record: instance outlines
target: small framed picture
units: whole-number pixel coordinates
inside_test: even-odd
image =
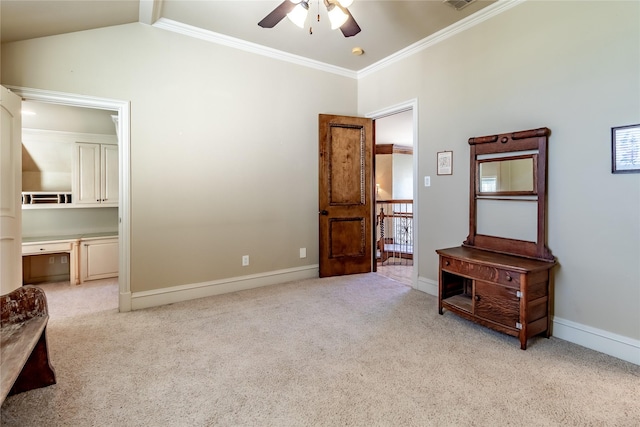
[[[452,175],[452,156],[454,152],[450,151],[437,152],[437,175]]]
[[[612,128],[612,173],[640,173],[640,124],[631,125],[616,127]]]

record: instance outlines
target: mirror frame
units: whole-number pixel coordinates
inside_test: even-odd
[[[470,169],[469,234],[463,244],[465,246],[497,252],[537,259],[545,261],[555,262],[555,258],[546,246],[547,162],[547,147],[550,130],[546,127],[535,129],[502,134],[470,138],[468,142],[470,146]],[[534,196],[537,207],[537,240],[533,242],[487,235],[477,234],[477,200],[485,198],[498,198],[508,200],[518,200],[517,196]],[[538,151],[535,155],[529,154],[524,156],[500,157],[499,159],[534,157],[534,192],[479,192],[480,164],[486,161],[495,161],[495,158],[487,159],[479,159],[480,156],[522,152],[527,151]]]

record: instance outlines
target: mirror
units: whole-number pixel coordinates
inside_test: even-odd
[[[527,195],[532,195],[536,194],[535,177],[535,154],[530,156],[514,157],[478,161],[478,169],[479,173],[477,187],[478,194]]]
[[[547,163],[547,147],[550,131],[547,127],[502,134],[469,138],[470,154],[469,233],[462,246],[553,262],[555,258],[546,245]]]

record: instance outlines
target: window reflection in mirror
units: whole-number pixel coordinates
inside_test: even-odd
[[[515,157],[486,160],[479,161],[479,181],[477,186],[480,193],[523,194],[536,194],[535,181],[535,155],[531,156]]]

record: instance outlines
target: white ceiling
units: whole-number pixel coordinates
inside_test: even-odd
[[[348,9],[363,30],[354,37],[345,38],[339,30],[331,30],[322,0],[311,0],[306,29],[298,28],[286,18],[272,29],[260,28],[257,23],[283,1],[281,0],[250,1],[246,0],[225,1],[205,0],[1,0],[0,5],[1,42],[9,42],[135,22],[177,25],[182,24],[296,55],[352,71],[361,70],[471,15],[494,2],[494,0],[477,0],[459,11],[440,0],[420,0],[414,1],[392,0],[382,1],[356,0]],[[360,57],[351,53],[353,47],[361,47],[365,53]],[[320,11],[320,23],[314,20]],[[309,35],[309,27],[313,28],[313,34]]]

